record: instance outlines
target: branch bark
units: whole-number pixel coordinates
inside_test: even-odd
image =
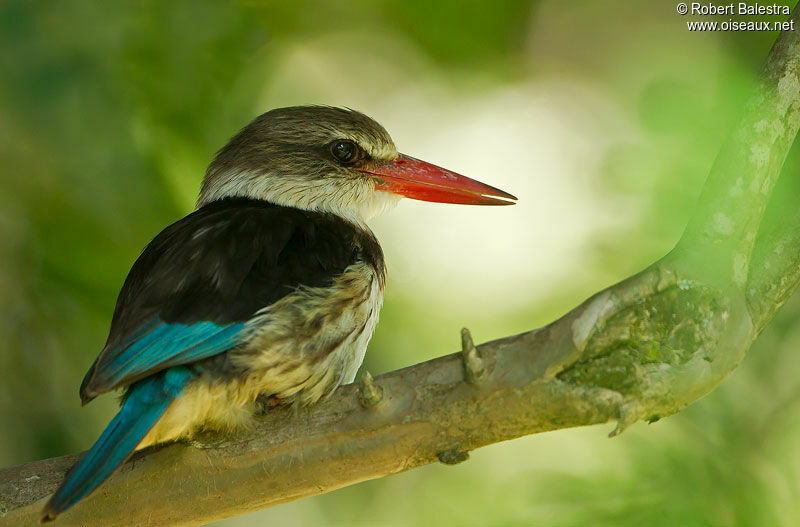
[[[800,214],[780,226],[762,227],[762,218],[785,157],[800,125],[800,34],[783,31],[770,53],[759,85],[742,118],[721,151],[704,188],[696,214],[674,250],[644,271],[599,293],[547,327],[472,347],[470,338],[464,339],[464,351],[380,376],[364,384],[343,386],[329,399],[307,410],[277,409],[260,418],[258,428],[245,437],[202,436],[193,444],[174,444],[139,452],[95,493],[59,518],[59,525],[198,525],[272,506],[434,462],[459,463],[474,448],[528,434],[618,420],[613,436],[640,419],[653,420],[676,412],[713,389],[739,364],[752,342],[800,283]],[[73,455],[25,464],[0,471],[0,525],[37,525],[40,508],[78,457]],[[796,6],[791,17],[799,27],[800,11]]]

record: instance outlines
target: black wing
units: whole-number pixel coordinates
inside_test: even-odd
[[[237,198],[218,201],[208,205],[166,228],[145,249],[132,268],[119,295],[106,345],[88,372],[81,387],[81,397],[85,403],[103,392],[128,384],[170,366],[194,362],[226,351],[242,341],[244,324],[259,310],[273,303],[300,286],[321,287],[327,285],[348,266],[360,260],[366,260],[382,270],[382,255],[373,236],[332,215],[284,207],[261,201]]]

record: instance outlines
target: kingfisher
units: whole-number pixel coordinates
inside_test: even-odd
[[[189,438],[200,429],[228,432],[248,428],[264,405],[310,405],[333,392],[338,386],[352,382],[362,362],[382,305],[386,270],[381,246],[365,221],[406,197],[423,201],[478,205],[510,205],[517,199],[509,193],[398,152],[391,137],[380,124],[356,110],[326,106],[297,106],[271,110],[255,118],[218,151],[206,172],[195,211],[159,232],[133,264],[117,299],[106,344],[86,374],[79,391],[83,405],[106,392],[124,388],[121,407],[94,445],[77,461],[42,511],[41,522],[49,522],[100,486],[135,451],[152,445]]]

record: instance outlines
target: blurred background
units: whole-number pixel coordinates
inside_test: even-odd
[[[690,33],[673,0],[431,2],[424,0],[237,1],[39,2],[0,0],[0,453],[0,467],[87,449],[115,411],[116,398],[107,396],[82,409],[77,394],[79,381],[105,341],[116,296],[129,268],[147,242],[165,226],[191,211],[204,170],[217,148],[254,116],[273,107],[312,103],[349,106],[369,114],[389,129],[401,151],[510,191],[520,198],[519,205],[503,208],[453,207],[408,201],[372,223],[388,257],[389,278],[382,318],[364,364],[375,375],[458,350],[460,327],[469,326],[478,342],[528,330],[553,320],[596,291],[639,270],[667,252],[680,236],[721,142],[734,122],[774,39],[776,32]],[[483,448],[459,466],[434,465],[215,524],[223,527],[328,525],[737,526],[800,526],[800,352],[800,298],[795,298],[778,314],[739,369],[714,392],[677,415],[652,425],[638,424],[614,441],[605,438],[612,425],[541,434]],[[782,181],[775,198],[796,205],[798,183]],[[792,152],[784,174],[797,174],[800,156]]]

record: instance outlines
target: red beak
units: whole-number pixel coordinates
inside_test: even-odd
[[[360,171],[376,179],[376,190],[391,192],[413,199],[432,202],[478,205],[512,205],[517,198],[501,190],[429,163],[401,154],[396,161],[363,170]]]

